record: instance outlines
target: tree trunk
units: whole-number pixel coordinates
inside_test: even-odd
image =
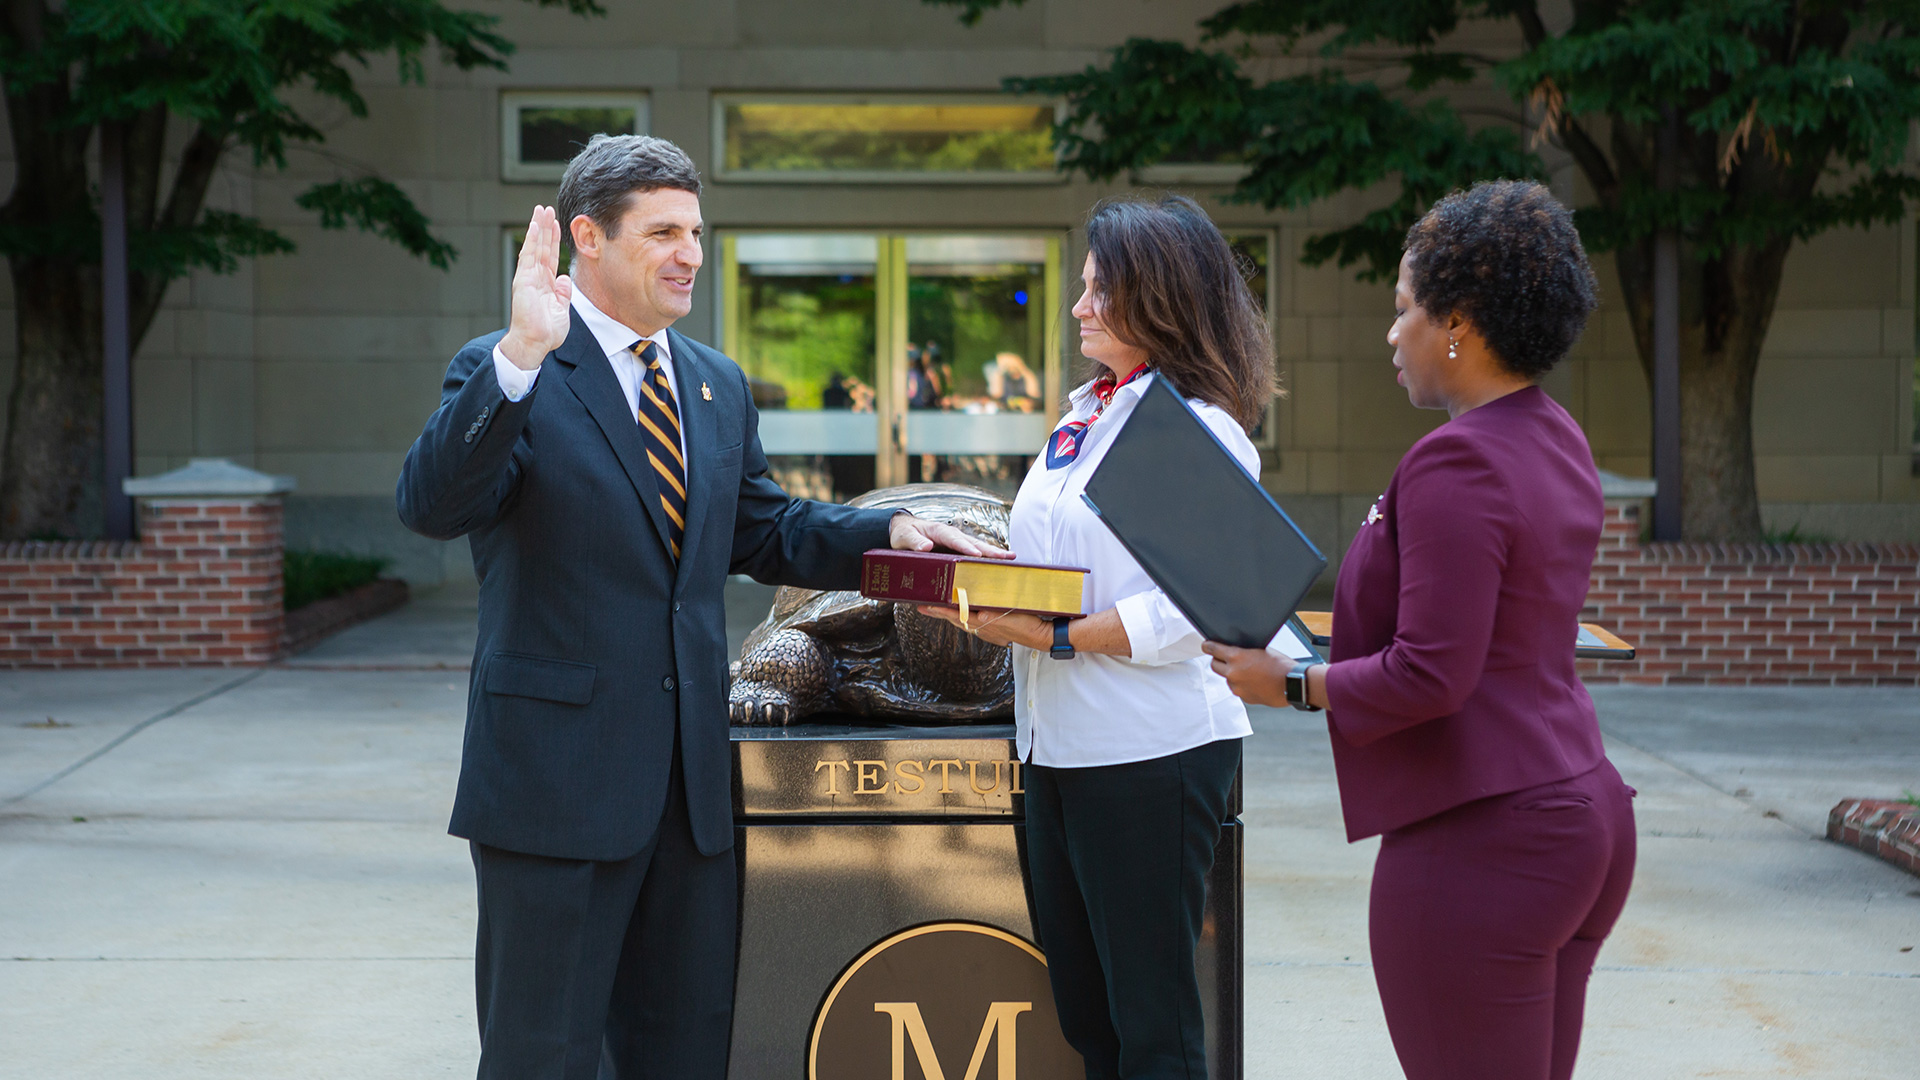
[[[98,247],[54,257],[20,254],[9,257],[16,301],[18,360],[10,398],[4,450],[0,452],[0,539],[97,537],[103,534],[103,320]],[[26,225],[97,220],[84,152],[92,129],[73,130],[47,120],[65,106],[58,84],[6,99],[16,144],[26,163],[0,219]],[[158,199],[168,114],[159,106],[140,114],[129,130],[127,192],[130,239],[155,226],[188,229],[197,220],[224,146],[223,138],[202,125],[186,143],[164,208]],[[135,272],[129,274],[130,350],[136,352],[156,317],[170,279],[162,274]]]
[[[1760,540],[1762,529],[1752,449],[1752,401],[1759,357],[1771,320],[1791,239],[1783,238],[1768,244],[1730,249],[1721,260],[1701,261],[1683,248],[1680,283],[1680,398],[1683,538],[1703,542],[1744,542]],[[1652,243],[1648,241],[1617,250],[1616,263],[1642,368],[1652,388]]]
[[[101,496],[103,360],[99,267],[37,258],[10,258],[17,320],[18,359],[8,407],[4,470],[0,472],[0,539],[83,538],[101,535],[104,522]]]

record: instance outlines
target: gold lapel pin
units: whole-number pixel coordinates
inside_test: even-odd
[[[712,393],[707,383],[703,381],[701,391],[703,400],[712,401]]]

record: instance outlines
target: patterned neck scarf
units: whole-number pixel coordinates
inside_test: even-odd
[[[1045,454],[1045,460],[1048,470],[1063,468],[1078,456],[1086,430],[1100,417],[1119,389],[1148,372],[1149,366],[1143,363],[1121,378],[1117,378],[1110,369],[1103,369],[1092,385],[1092,391],[1098,400],[1095,410],[1086,420],[1068,421],[1050,435]]]

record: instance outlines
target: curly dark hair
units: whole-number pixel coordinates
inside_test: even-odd
[[[1536,380],[1566,356],[1597,304],[1595,279],[1571,216],[1546,187],[1531,181],[1485,181],[1440,200],[1408,232],[1406,242],[1414,300],[1436,321],[1458,312],[1469,320],[1506,370]]]

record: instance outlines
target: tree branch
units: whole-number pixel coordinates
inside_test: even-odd
[[[1617,199],[1618,179],[1604,152],[1571,114],[1563,111],[1554,125],[1561,145],[1572,157],[1604,203],[1611,206]],[[1528,51],[1536,50],[1549,39],[1548,33],[1535,2],[1516,3],[1512,14],[1520,26]]]
[[[207,194],[225,148],[224,136],[213,132],[203,124],[197,128],[184,148],[165,209],[151,225],[156,229],[190,229],[199,219]],[[130,275],[131,340],[136,343],[142,340],[158,310],[171,277],[163,273],[135,272]]]
[[[132,121],[125,125],[125,165],[126,218],[129,231],[146,231],[152,227],[158,201],[168,120],[166,105],[155,105],[143,111]]]
[[[1558,128],[1562,145],[1585,174],[1603,203],[1611,206],[1617,201],[1618,179],[1604,152],[1572,115],[1563,115]]]
[[[1536,4],[1532,3],[1524,3],[1514,5],[1513,14],[1520,26],[1528,50],[1536,49],[1547,40],[1548,34]]]

